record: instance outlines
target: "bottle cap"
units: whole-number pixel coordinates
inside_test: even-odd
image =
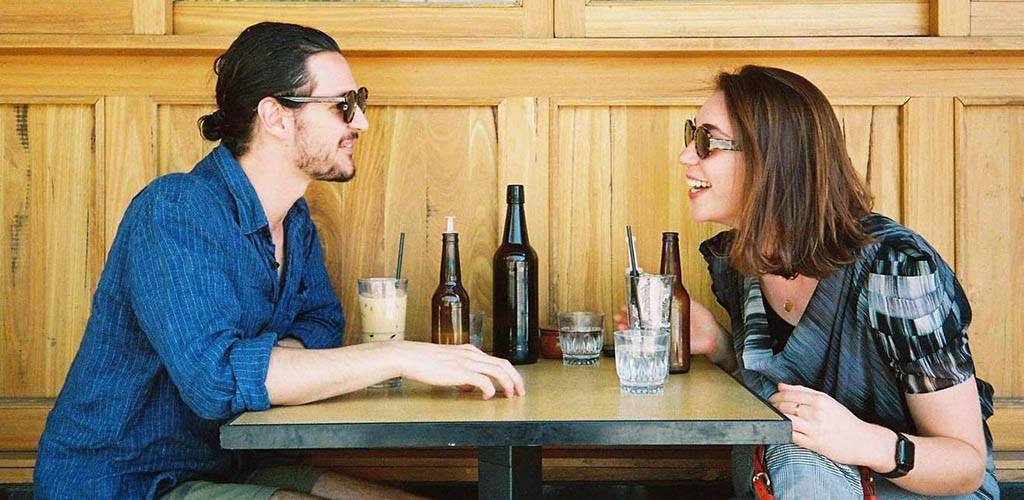
[[[515,203],[519,204],[524,203],[524,187],[521,185],[508,185],[507,190],[507,203]]]

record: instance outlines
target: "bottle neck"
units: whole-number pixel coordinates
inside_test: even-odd
[[[506,215],[506,219],[502,242],[506,243],[528,245],[528,237],[526,225],[525,211],[522,203],[508,203]]]
[[[443,248],[441,261],[440,276],[439,278],[441,283],[457,284],[461,282],[461,272],[457,233],[444,233],[443,240]]]
[[[665,238],[663,242],[660,273],[664,275],[670,274],[675,276],[675,281],[681,283],[681,268],[678,244],[677,240]]]

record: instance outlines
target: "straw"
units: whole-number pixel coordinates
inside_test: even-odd
[[[627,224],[626,228],[627,232],[627,238],[630,261],[630,276],[634,278],[639,276],[636,261],[634,242],[632,235],[631,226]],[[639,305],[636,280],[630,279],[631,298],[632,302],[631,306],[635,306],[636,308],[637,321],[642,327],[643,323]]]
[[[397,267],[395,276],[396,280],[400,279],[401,277],[402,264],[404,251],[404,245],[405,233],[401,231],[399,245]]]

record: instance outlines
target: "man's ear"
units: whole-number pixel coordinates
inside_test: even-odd
[[[293,116],[290,109],[283,106],[278,100],[271,97],[266,97],[261,99],[257,106],[256,121],[257,126],[266,133],[274,137],[283,138],[291,127]]]

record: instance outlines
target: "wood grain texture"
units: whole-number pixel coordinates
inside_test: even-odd
[[[874,210],[898,221],[902,220],[901,199],[901,153],[899,111],[899,106],[876,106],[842,105],[834,107],[836,114],[844,133],[847,149],[855,169],[867,183],[874,198]]]
[[[955,217],[953,102],[953,98],[922,97],[910,99],[902,108],[903,170],[903,185],[902,204],[905,224],[911,229],[921,234],[951,266],[955,265]]]
[[[49,0],[45,1],[23,0],[4,0],[0,5],[0,33],[35,33],[114,34],[133,34],[133,0]]]
[[[174,104],[160,103],[157,107],[157,154],[156,171],[157,175],[179,172],[187,172],[220,143],[205,140],[199,131],[198,122],[199,118],[216,110],[216,106],[211,104]]]
[[[537,254],[539,279],[538,289],[539,317],[541,326],[555,325],[555,316],[559,310],[551,302],[550,274],[551,270],[550,207],[551,196],[548,164],[549,158],[549,103],[548,99],[524,98],[508,98],[497,107],[499,164],[496,189],[494,194],[497,200],[494,224],[496,241],[500,242],[504,228],[507,204],[506,195],[507,185],[520,184],[524,186],[526,220],[530,244]],[[493,289],[479,290],[478,297],[483,299],[475,308],[487,311],[485,332],[492,332],[493,316]],[[487,270],[491,270],[492,262],[480,262]],[[486,334],[485,341],[492,340]]]
[[[350,36],[389,37],[456,37],[460,36],[511,37],[537,36],[539,23],[536,11],[531,11],[529,31],[527,25],[527,14],[522,6],[514,4],[487,5],[481,4],[451,6],[389,2],[369,6],[365,3],[295,3],[283,9],[279,2],[260,3],[256,2],[235,3],[213,2],[177,2],[173,10],[173,32],[177,34],[198,35],[236,35],[248,26],[263,21],[296,23],[315,27],[329,33],[341,41]],[[526,0],[535,9],[537,0]]]
[[[6,235],[0,277],[4,291],[2,328],[0,342],[3,347],[0,365],[0,397],[55,396],[77,348],[88,315],[91,296],[96,282],[95,255],[103,253],[102,227],[95,225],[102,213],[95,197],[96,181],[102,178],[97,172],[96,152],[94,148],[95,108],[89,105],[0,105],[3,133],[2,165],[4,182],[2,208]]]
[[[586,36],[586,18],[585,11],[588,0],[554,0],[554,36],[558,38],[581,38]]]
[[[1020,36],[1024,31],[1024,2],[1016,1],[971,1],[971,36]]]
[[[605,344],[611,344],[611,312],[617,310],[616,291],[620,286],[612,273],[615,268],[624,269],[625,263],[615,266],[612,257],[612,245],[616,235],[611,224],[611,191],[612,173],[610,117],[607,107],[563,107],[553,111],[552,133],[558,141],[552,151],[551,195],[551,279],[552,307],[558,311],[584,310],[606,312]]]
[[[489,297],[492,280],[490,260],[497,246],[496,227],[499,198],[496,194],[497,176],[497,135],[495,115],[491,107],[370,107],[370,128],[358,142],[356,157],[357,177],[346,185],[315,183],[308,196],[312,214],[318,226],[334,288],[345,308],[349,322],[347,342],[357,342],[360,328],[356,298],[356,278],[394,274],[400,232],[406,232],[403,275],[409,279],[409,300],[405,339],[429,341],[430,298],[438,283],[442,235],[446,215],[454,215],[459,234],[462,277],[473,309],[489,310],[485,297]]]
[[[140,34],[163,35],[172,33],[172,20],[173,0],[132,0],[132,14],[133,34]]]
[[[104,198],[105,248],[109,252],[126,208],[137,193],[156,177],[155,142],[157,128],[156,105],[148,98],[134,96],[130,97],[112,96],[104,99],[106,127],[103,133],[105,149],[116,154],[107,155],[104,170],[105,183],[103,187]]]
[[[929,27],[929,33],[933,36],[955,36],[962,37],[971,35],[971,0],[930,0]]]
[[[592,1],[585,6],[585,32],[587,37],[711,37],[742,36],[746,37],[927,35],[929,28],[929,6],[927,0],[911,1],[870,1],[822,2],[805,1],[769,2],[745,1],[701,1],[668,3]]]
[[[957,123],[956,192],[957,274],[973,307],[973,319],[970,330],[972,353],[978,358],[978,375],[993,384],[998,397],[1024,397],[1024,372],[1020,368],[1019,358],[1024,351],[1024,309],[1015,304],[1024,294],[1024,249],[1019,237],[1024,231],[1024,176],[1021,169],[1024,164],[1024,105],[964,106],[958,103]]]

